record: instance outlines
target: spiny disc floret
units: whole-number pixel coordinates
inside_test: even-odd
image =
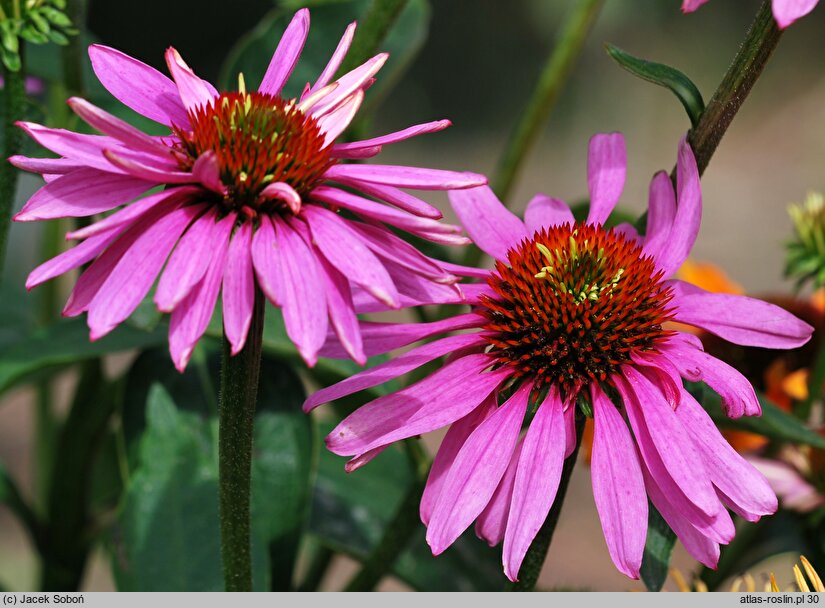
[[[483,312],[488,320],[485,335],[492,346],[490,353],[498,359],[499,364],[514,367],[518,377],[529,377],[540,387],[555,384],[567,395],[573,395],[590,382],[604,381],[621,364],[630,360],[631,353],[651,350],[670,333],[661,326],[673,316],[667,305],[672,296],[669,288],[662,285],[662,273],[656,271],[653,259],[643,256],[639,245],[612,230],[606,231],[602,227],[577,224],[556,226],[536,233],[508,252],[509,265],[499,260],[488,282],[495,292],[495,297],[482,296]]]
[[[263,208],[276,207],[286,213],[287,207],[277,200],[262,200],[258,195],[269,183],[286,182],[302,197],[311,191],[334,161],[330,156],[330,146],[324,146],[325,139],[315,119],[303,113],[293,102],[266,93],[241,91],[223,93],[212,102],[189,113],[192,131],[175,128],[185,154],[184,164],[190,170],[199,156],[210,151],[216,155],[221,179],[227,190],[223,203],[229,208],[241,209],[246,206],[257,211]]]

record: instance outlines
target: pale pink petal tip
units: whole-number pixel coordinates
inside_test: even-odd
[[[682,4],[682,10],[685,14],[693,12],[709,0],[684,0]]]
[[[773,14],[779,29],[784,29],[800,18],[811,12],[817,4],[819,0],[773,0],[772,5]]]

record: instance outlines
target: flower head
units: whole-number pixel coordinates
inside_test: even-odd
[[[474,520],[477,534],[493,545],[503,541],[504,572],[515,581],[523,558],[554,502],[564,461],[574,450],[577,402],[585,402],[595,422],[592,461],[593,492],[611,557],[622,573],[638,578],[645,543],[649,498],[695,558],[711,567],[718,561],[720,543],[730,542],[735,530],[726,506],[751,521],[776,510],[777,500],[766,480],[727,444],[701,406],[683,389],[682,378],[705,382],[720,393],[729,416],[757,415],[761,408],[751,385],[735,369],[704,352],[700,341],[668,321],[699,327],[736,343],[788,349],[808,341],[813,328],[778,307],[743,296],[711,293],[670,277],[688,257],[699,228],[701,209],[699,176],[693,153],[685,140],[679,146],[676,191],[664,171],[652,179],[646,235],[640,237],[629,224],[606,230],[604,223],[621,195],[625,178],[625,143],[618,133],[592,138],[587,172],[591,204],[587,221],[578,224],[564,202],[539,194],[528,204],[524,222],[505,209],[487,187],[450,193],[452,205],[474,242],[496,260],[494,270],[451,268],[456,272],[487,281],[462,286],[473,307],[471,312],[434,323],[415,325],[368,324],[369,350],[385,351],[447,331],[475,329],[418,346],[390,361],[316,393],[304,404],[306,409],[380,383],[449,353],[449,363],[422,381],[366,404],[342,421],[325,440],[331,452],[352,457],[348,469],[363,465],[392,442],[451,425],[434,461],[421,504],[421,514],[434,555],[443,552]]]
[[[350,357],[363,364],[366,357],[355,311],[369,308],[371,301],[393,309],[438,297],[459,300],[458,278],[393,234],[387,225],[442,244],[465,244],[458,227],[438,223],[440,211],[402,189],[433,190],[474,187],[487,182],[481,175],[412,167],[345,163],[347,159],[374,158],[384,145],[446,128],[450,121],[430,122],[372,139],[341,144],[334,143],[351,122],[387,55],[382,53],[333,81],[351,42],[355,24],[349,26],[324,71],[296,100],[280,96],[304,46],[309,26],[309,12],[303,8],[292,19],[257,91],[248,91],[241,74],[238,91],[220,92],[193,72],[172,47],[164,55],[173,81],[146,65],[111,48],[93,44],[89,51],[94,72],[110,93],[133,110],[170,128],[168,136],[151,137],[80,98],[68,102],[77,115],[105,135],[86,135],[25,122],[19,125],[37,142],[60,156],[56,159],[12,157],[12,164],[43,175],[47,182],[14,218],[19,221],[92,216],[124,207],[67,236],[81,243],[31,272],[28,289],[91,261],[77,282],[63,313],[71,317],[87,311],[92,340],[102,337],[130,315],[161,275],[153,299],[161,311],[171,313],[169,336],[171,355],[178,369],[184,369],[222,294],[224,330],[235,354],[243,348],[250,325],[256,288],[283,310],[286,331],[306,361],[312,366],[330,328]],[[353,213],[357,221],[336,213],[342,209]]]
[[[777,24],[780,29],[784,29],[800,18],[806,15],[812,11],[818,3],[819,0],[772,0],[772,11]],[[683,0],[682,5],[682,11],[685,13],[692,13],[709,0]]]

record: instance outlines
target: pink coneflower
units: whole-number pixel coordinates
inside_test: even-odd
[[[776,498],[764,478],[727,444],[700,405],[683,389],[682,378],[705,382],[720,394],[730,417],[760,414],[760,405],[750,384],[731,367],[705,353],[697,337],[668,328],[668,320],[697,326],[736,343],[777,348],[793,348],[808,340],[813,328],[776,306],[742,296],[710,293],[670,277],[688,256],[699,229],[701,210],[700,174],[688,143],[679,145],[676,193],[666,172],[659,172],[651,182],[647,235],[639,237],[630,225],[608,230],[603,225],[623,191],[626,167],[625,143],[621,134],[597,135],[590,142],[588,177],[591,204],[587,222],[578,224],[564,202],[539,194],[528,205],[524,222],[507,211],[487,187],[451,193],[453,207],[476,245],[496,260],[495,270],[464,269],[463,275],[486,279],[486,284],[462,285],[473,310],[443,321],[421,325],[364,324],[368,352],[386,351],[447,331],[476,329],[428,343],[311,396],[305,410],[388,380],[449,353],[449,363],[424,380],[364,405],[339,424],[325,440],[331,452],[353,457],[348,469],[363,465],[391,443],[452,424],[435,459],[420,506],[433,554],[441,553],[475,520],[477,534],[493,545],[503,541],[504,572],[516,581],[522,560],[554,502],[564,461],[576,445],[574,422],[577,399],[589,402],[595,424],[592,463],[593,492],[611,558],[621,571],[634,579],[639,575],[648,521],[648,497],[696,559],[713,568],[719,557],[719,545],[732,539],[735,528],[726,506],[751,521],[776,511]],[[327,345],[329,355],[340,355],[342,349]]]
[[[772,12],[779,28],[784,29],[800,18],[806,15],[812,11],[818,3],[819,0],[772,0]],[[689,13],[695,11],[709,0],[683,0],[682,9],[683,13]]]
[[[429,240],[449,244],[465,243],[457,227],[439,223],[440,211],[401,189],[440,190],[477,186],[487,181],[480,175],[413,167],[344,163],[346,159],[374,158],[385,145],[450,126],[445,120],[422,124],[369,140],[340,144],[334,142],[350,123],[387,55],[381,53],[333,82],[351,41],[355,26],[351,23],[325,69],[313,85],[307,84],[298,100],[279,96],[302,51],[309,27],[309,11],[298,10],[280,42],[257,92],[247,92],[240,76],[239,91],[219,93],[212,85],[196,76],[172,47],[165,54],[172,80],[137,60],[108,47],[93,44],[89,51],[94,72],[111,94],[135,111],[170,128],[169,136],[152,137],[79,98],[68,101],[78,116],[105,135],[86,135],[25,122],[19,125],[36,141],[61,157],[56,159],[16,157],[10,159],[17,167],[42,174],[48,183],[34,194],[15,219],[25,221],[98,215],[123,205],[122,209],[67,236],[83,242],[34,270],[26,281],[29,288],[92,261],[77,282],[63,313],[70,317],[87,311],[92,340],[103,337],[132,313],[161,274],[153,299],[161,311],[170,313],[169,344],[176,367],[185,368],[195,344],[207,327],[221,292],[224,330],[235,354],[243,348],[251,321],[256,288],[282,309],[287,332],[306,361],[313,365],[330,326],[352,359],[366,361],[352,298],[373,299],[390,308],[457,293],[456,277],[393,234],[387,224]],[[360,222],[336,213],[340,208],[356,215]]]

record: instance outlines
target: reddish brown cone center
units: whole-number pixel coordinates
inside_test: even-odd
[[[661,326],[673,316],[667,306],[671,296],[670,289],[662,286],[662,272],[656,272],[652,258],[643,257],[640,246],[611,230],[585,225],[564,225],[542,230],[509,251],[509,266],[500,261],[488,282],[498,296],[484,298],[487,338],[492,345],[491,353],[503,364],[515,368],[517,376],[532,378],[539,387],[556,383],[566,395],[572,395],[591,382],[604,380],[634,352],[650,350],[670,333]]]
[[[256,210],[273,206],[286,211],[286,205],[277,199],[262,200],[260,193],[270,183],[285,182],[300,195],[306,195],[318,182],[326,171],[335,161],[330,156],[330,146],[324,147],[324,138],[315,119],[305,114],[290,101],[264,93],[229,92],[221,94],[212,104],[190,112],[191,131],[175,129],[186,156],[185,165],[188,170],[201,155],[210,151],[216,155],[221,180],[228,190],[223,202],[229,207],[239,209],[246,207]]]

